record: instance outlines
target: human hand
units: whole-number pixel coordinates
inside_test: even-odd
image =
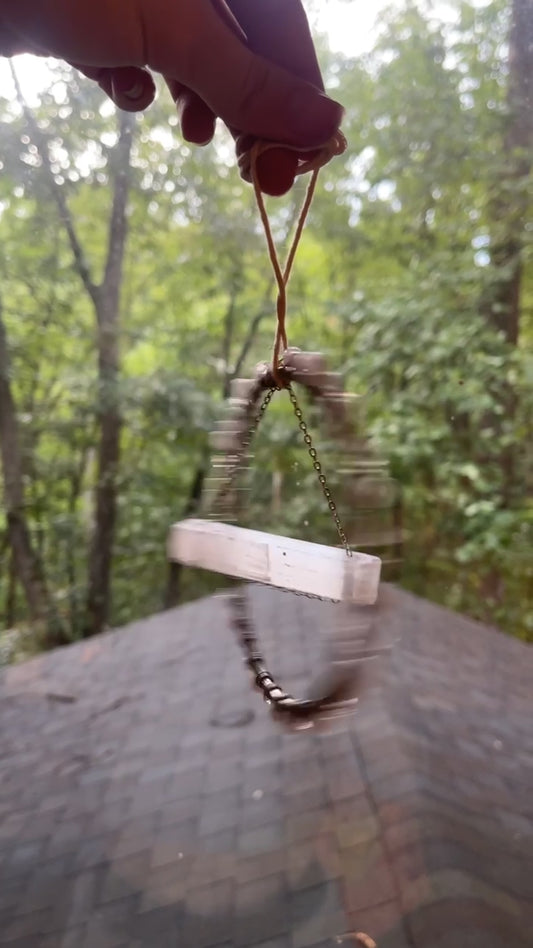
[[[343,109],[325,95],[307,20],[300,0],[189,0],[76,0],[0,0],[0,20],[12,39],[8,53],[27,51],[65,59],[100,84],[120,108],[135,111],[148,107],[155,95],[154,81],[145,67],[163,74],[179,110],[183,137],[192,143],[205,144],[212,139],[217,117],[222,119],[235,137],[241,171],[247,163],[242,160],[256,138],[287,144],[291,149],[271,149],[259,157],[257,171],[262,190],[272,194],[283,194],[293,183],[300,155],[325,144],[338,129]]]

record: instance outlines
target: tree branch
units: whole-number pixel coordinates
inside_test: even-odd
[[[232,374],[232,378],[236,378],[240,373],[254,341],[261,322],[268,315],[272,312],[272,307],[264,308],[259,310],[249,324],[239,355],[235,363],[234,369]]]
[[[222,345],[222,360],[224,368],[223,398],[227,398],[229,394],[229,387],[233,374],[230,368],[231,345],[233,336],[235,312],[237,300],[241,289],[241,281],[237,276],[233,283],[228,304],[223,322],[224,326]]]
[[[99,290],[97,285],[93,282],[87,262],[70,213],[62,187],[56,181],[52,170],[47,139],[40,129],[24,98],[20,85],[17,74],[12,62],[10,62],[10,68],[18,102],[29,127],[48,179],[48,183],[52,197],[58,208],[60,219],[65,228],[74,259],[75,267],[87,292],[96,306],[98,295]]]
[[[112,157],[115,168],[115,183],[108,235],[108,244],[103,283],[104,291],[115,295],[120,287],[125,246],[127,234],[127,203],[130,184],[130,155],[136,121],[135,114],[126,112],[118,112],[119,138],[116,149]]]

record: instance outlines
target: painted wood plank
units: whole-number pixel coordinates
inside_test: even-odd
[[[196,519],[188,519],[172,526],[168,537],[168,558],[192,567],[197,567],[250,581],[254,581],[298,592],[365,605],[373,605],[377,599],[381,565],[379,557],[356,552],[349,558],[342,549],[247,529],[220,522]]]

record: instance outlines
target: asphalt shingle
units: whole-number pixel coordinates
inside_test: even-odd
[[[365,931],[383,948],[526,948],[533,943],[533,656],[526,645],[402,592],[393,590],[383,634],[396,645],[374,672],[356,715],[332,735],[280,734],[250,687],[218,597],[212,597],[0,672],[0,945],[44,948],[313,948],[354,943],[355,932]],[[331,606],[260,588],[251,590],[257,623],[271,666],[289,688],[306,679],[319,653],[320,629],[328,624]]]

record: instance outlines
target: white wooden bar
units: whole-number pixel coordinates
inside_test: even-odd
[[[379,557],[355,552],[349,559],[343,549],[261,532],[214,521],[195,519],[188,519],[171,526],[168,541],[168,558],[188,566],[201,568],[234,577],[331,599],[348,601],[360,605],[373,605],[377,599],[381,565]]]

